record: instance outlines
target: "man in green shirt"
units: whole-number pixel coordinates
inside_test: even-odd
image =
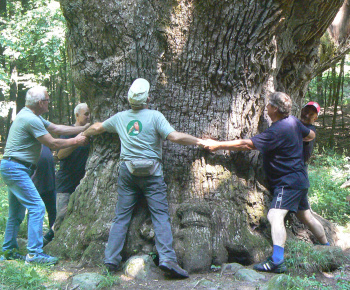
[[[55,124],[45,120],[40,116],[48,111],[49,96],[45,87],[35,87],[28,90],[26,97],[26,105],[17,115],[10,129],[0,169],[3,180],[8,187],[9,207],[9,216],[6,227],[3,245],[2,249],[5,254],[1,259],[25,259],[16,252],[18,248],[17,237],[20,225],[24,218],[26,209],[28,210],[28,253],[25,258],[27,263],[53,264],[57,262],[57,258],[44,254],[42,249],[43,245],[43,223],[45,211],[45,206],[34,184],[31,179],[39,159],[42,145],[43,144],[52,149],[59,149],[86,143],[87,138],[80,134],[74,138],[65,140],[53,138],[50,133],[61,134],[76,134],[84,130],[89,126],[74,127]]]
[[[137,196],[141,193],[146,197],[155,231],[155,243],[159,256],[159,267],[174,278],[188,278],[188,273],[178,265],[176,255],[172,245],[173,240],[168,209],[166,186],[164,181],[161,162],[162,156],[162,142],[166,139],[182,145],[202,145],[202,140],[187,134],[178,132],[174,129],[160,112],[148,109],[149,100],[148,95],[150,85],[147,80],[139,78],[134,81],[128,92],[128,99],[131,109],[116,114],[102,123],[96,123],[84,132],[84,136],[96,135],[105,132],[118,133],[121,143],[121,152],[120,156],[121,164],[119,169],[118,186],[118,199],[115,218],[111,228],[105,254],[105,264],[108,272],[116,272],[122,259],[120,253],[123,248],[127,231],[129,226],[134,206],[137,201]]]

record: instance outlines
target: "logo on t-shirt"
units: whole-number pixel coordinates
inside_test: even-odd
[[[129,122],[127,126],[127,134],[131,136],[135,136],[142,132],[142,123],[138,120],[133,120]]]

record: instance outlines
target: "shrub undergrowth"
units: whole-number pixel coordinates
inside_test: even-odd
[[[29,266],[24,264],[24,262],[15,262],[9,261],[7,262],[2,262],[0,265],[0,285],[6,285],[11,286],[11,289],[58,289],[55,285],[51,284],[48,277],[51,271],[47,266]]]
[[[333,222],[343,226],[350,222],[350,208],[346,200],[346,196],[349,195],[349,189],[343,189],[339,187],[350,177],[350,158],[344,155],[339,154],[329,150],[324,150],[321,152],[315,148],[314,156],[310,165],[309,166],[309,178],[310,182],[309,199],[313,211],[314,211],[323,217]]]

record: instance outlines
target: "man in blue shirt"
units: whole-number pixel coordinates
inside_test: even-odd
[[[58,231],[65,217],[70,198],[72,194],[80,183],[85,174],[85,166],[88,159],[90,144],[88,143],[81,146],[73,146],[59,150],[57,156],[60,161],[60,167],[56,175],[57,193],[57,217],[54,226],[54,231]],[[86,103],[81,103],[76,106],[74,110],[76,121],[74,125],[75,127],[84,126],[90,122],[90,109]],[[66,140],[77,136],[76,135],[63,135],[59,137]]]
[[[304,166],[303,147],[303,141],[312,141],[315,137],[315,133],[311,130],[307,128],[296,118],[290,115],[292,104],[290,97],[286,94],[281,92],[277,92],[269,95],[269,101],[267,108],[268,115],[272,121],[272,125],[262,133],[250,139],[227,141],[222,141],[206,140],[205,148],[212,151],[221,150],[243,151],[254,150],[259,150],[263,156],[263,166],[266,173],[270,190],[273,195],[273,199],[268,214],[268,219],[271,225],[271,232],[273,243],[273,255],[263,262],[254,266],[255,270],[279,273],[285,272],[287,269],[284,262],[284,247],[286,239],[286,231],[284,223],[284,219],[288,211],[297,212],[301,200],[306,196],[309,185],[307,173]]]
[[[329,245],[325,233],[324,229],[322,225],[312,214],[308,200],[308,199],[306,194],[300,202],[298,210],[296,213],[297,218],[306,225],[322,245]],[[320,111],[320,105],[315,102],[309,102],[303,107],[301,111],[301,115],[300,119],[304,126],[305,126],[316,133],[316,128],[313,123],[318,119],[318,115]],[[307,161],[308,162],[311,156],[314,147],[315,139],[308,142],[306,141],[303,142],[303,151],[305,167],[306,172],[308,167]]]

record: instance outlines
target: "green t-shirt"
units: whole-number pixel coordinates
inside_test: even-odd
[[[129,161],[135,159],[155,159],[159,161],[162,159],[162,141],[166,139],[169,134],[175,130],[166,119],[163,114],[155,110],[144,109],[140,110],[130,110],[120,112],[103,122],[103,127],[107,132],[116,133],[119,135],[121,143],[121,152],[120,159],[123,161]]]
[[[4,157],[13,157],[23,161],[32,163],[33,164],[37,164],[40,156],[41,148],[41,144],[36,138],[40,137],[49,133],[46,129],[51,123],[47,121],[40,116],[35,115],[28,107],[24,107],[17,115],[14,121],[11,126],[4,153]]]

